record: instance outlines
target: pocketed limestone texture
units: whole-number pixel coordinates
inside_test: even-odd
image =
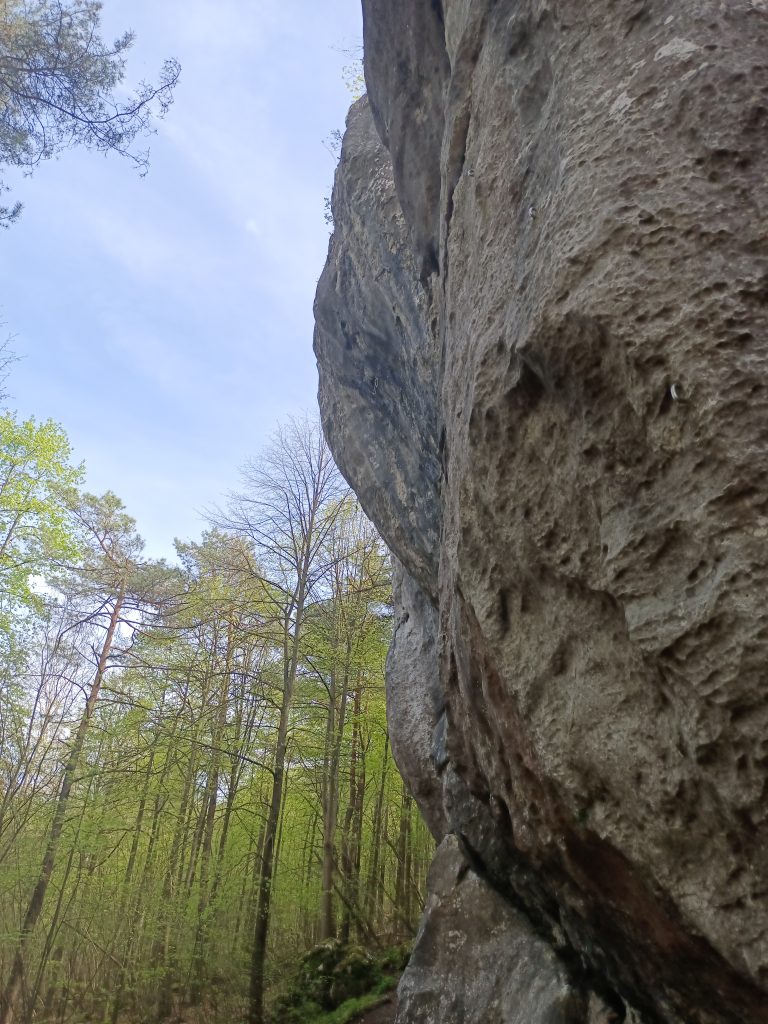
[[[335,232],[318,290],[316,340],[323,421],[338,462],[400,562],[398,628],[388,666],[393,746],[434,833],[456,832],[471,863],[554,950],[573,988],[647,1022],[758,1024],[768,1017],[768,3],[748,0],[363,0],[368,96],[351,110],[334,195]]]

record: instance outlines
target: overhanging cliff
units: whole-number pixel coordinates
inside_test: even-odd
[[[321,411],[336,459],[399,560],[398,628],[387,668],[393,748],[436,837],[455,832],[468,863],[500,904],[493,935],[519,935],[499,947],[536,949],[544,993],[522,1009],[519,992],[492,988],[515,972],[490,956],[485,1009],[452,1003],[428,995],[441,968],[440,922],[462,915],[439,911],[456,851],[442,850],[420,943],[432,943],[426,974],[417,951],[401,997],[400,1021],[591,1021],[628,1019],[746,1024],[768,1021],[768,194],[768,6],[761,0],[443,0],[364,0],[367,97],[351,110],[334,195],[335,232],[315,304]],[[488,960],[487,938],[475,914],[472,940]]]

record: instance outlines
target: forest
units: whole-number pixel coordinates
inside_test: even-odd
[[[306,1012],[289,1008],[291,980],[319,942],[355,975],[355,963],[397,964],[397,947],[413,936],[433,844],[391,758],[384,705],[383,665],[392,629],[389,555],[340,476],[315,420],[288,420],[243,471],[241,488],[209,513],[209,528],[195,541],[177,541],[175,561],[146,559],[136,524],[115,494],[87,494],[64,431],[53,422],[25,421],[7,410],[0,417],[0,959],[2,1024],[14,1021],[310,1020]],[[337,985],[333,1005],[349,993]]]
[[[315,417],[286,418],[243,468],[240,488],[225,497],[213,490],[201,536],[177,540],[173,556],[148,558],[137,524],[114,492],[93,494],[63,427],[46,417],[53,401],[91,412],[79,443],[91,444],[115,421],[132,424],[142,401],[152,437],[171,435],[177,375],[190,345],[190,326],[180,329],[184,349],[157,398],[154,357],[132,393],[127,374],[141,368],[141,345],[157,350],[174,342],[152,318],[123,345],[98,319],[106,297],[114,299],[154,242],[146,227],[122,272],[102,256],[86,302],[55,291],[65,269],[101,251],[86,222],[106,223],[121,201],[128,213],[121,229],[105,231],[114,250],[144,209],[131,204],[132,188],[117,176],[99,213],[95,193],[72,232],[65,227],[68,210],[85,189],[65,186],[42,230],[31,270],[4,281],[3,333],[28,332],[38,349],[20,353],[33,381],[55,380],[46,401],[33,385],[17,414],[3,385],[16,356],[0,346],[0,1024],[185,1021],[310,1021],[380,994],[393,984],[419,917],[432,842],[392,760],[384,704],[384,664],[393,626],[389,553],[340,476]],[[23,263],[25,238],[35,238],[34,211],[21,210],[27,179],[43,163],[66,156],[72,148],[115,157],[144,175],[149,165],[146,144],[175,98],[182,68],[176,58],[165,59],[153,81],[126,79],[126,58],[136,36],[130,27],[109,43],[99,0],[0,0],[0,199],[0,225],[9,271]],[[151,3],[131,10],[187,48],[189,81],[210,87],[204,58],[223,13],[220,4],[204,5],[164,24]],[[189,439],[173,455],[153,445],[108,458],[115,485],[145,465],[147,480],[181,477]],[[197,165],[183,160],[180,128],[159,138],[160,167],[176,196],[189,178],[202,196]],[[234,398],[207,391],[192,398],[194,420],[210,424],[220,407],[232,439]],[[165,271],[119,309],[117,328],[150,301],[168,302]],[[53,367],[68,338],[76,371],[64,386]],[[57,226],[67,247],[47,276],[37,257],[53,249]],[[62,309],[54,337],[34,321],[36,309]],[[206,339],[206,366],[228,363],[214,334]],[[247,378],[247,354],[265,343],[250,324],[239,376]],[[41,291],[9,317],[5,304],[24,294],[31,281]],[[227,222],[216,183],[209,221]],[[273,363],[262,386],[278,391],[280,363]],[[120,378],[107,367],[120,351],[129,357]],[[108,417],[91,399],[111,392]],[[158,202],[171,235],[168,191]],[[324,247],[328,234],[317,202],[317,229]],[[182,111],[188,119],[199,115],[188,93]],[[317,268],[312,264],[306,302],[309,310]],[[179,316],[196,287],[185,282]],[[177,499],[173,510],[189,524],[189,510]],[[206,293],[223,292],[223,282],[206,280]],[[283,397],[280,410],[307,406]],[[193,472],[205,475],[205,457],[198,456]],[[301,336],[302,353],[311,361],[309,339]],[[262,401],[249,392],[249,409]]]

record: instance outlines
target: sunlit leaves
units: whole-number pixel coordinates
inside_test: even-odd
[[[66,436],[60,427],[51,421],[37,423],[33,418],[21,422],[12,412],[0,413],[0,632],[9,638],[12,620],[23,609],[36,609],[39,605],[39,595],[34,588],[35,577],[43,576],[50,564],[77,559],[78,545],[66,501],[66,494],[79,483],[82,470],[71,464],[71,450]]]

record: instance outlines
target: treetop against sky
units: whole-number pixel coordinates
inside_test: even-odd
[[[313,291],[328,248],[323,200],[330,192],[335,163],[322,140],[342,125],[350,99],[342,73],[361,34],[358,0],[331,0],[321,5],[305,0],[105,0],[101,32],[107,41],[134,30],[137,39],[127,55],[126,95],[142,80],[155,81],[166,58],[175,57],[183,67],[172,110],[151,139],[150,174],[141,179],[128,161],[75,149],[39,167],[32,178],[4,176],[25,208],[19,222],[0,236],[0,317],[20,359],[9,382],[10,403],[22,417],[53,418],[66,428],[77,458],[86,461],[88,488],[97,492],[116,486],[147,539],[150,555],[171,555],[173,534],[197,535],[202,527],[197,515],[236,483],[236,468],[264,444],[279,419],[313,406],[317,381],[311,345]]]

